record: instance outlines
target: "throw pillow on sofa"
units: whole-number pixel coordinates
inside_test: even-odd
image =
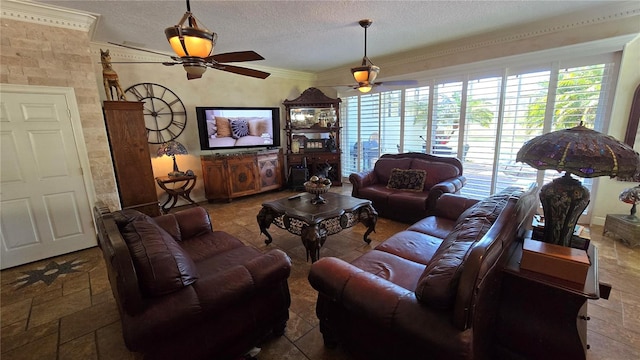
[[[198,278],[196,267],[189,255],[184,251],[171,235],[161,228],[148,216],[144,215],[136,217],[124,226],[122,233],[123,237],[129,248],[134,265],[138,273],[141,287],[146,294],[152,296],[158,296],[176,291],[195,282]]]
[[[390,189],[395,189],[411,191],[423,191],[424,184],[426,176],[426,171],[422,170],[405,170],[397,168],[394,168],[391,172],[388,182],[386,187]]]
[[[225,117],[221,117],[215,116],[217,131],[217,137],[231,137],[232,133],[231,134],[231,129],[229,121],[229,119]]]
[[[248,123],[246,120],[242,119],[231,119],[229,122],[230,124],[232,136],[234,139],[238,139],[249,135],[249,128]]]

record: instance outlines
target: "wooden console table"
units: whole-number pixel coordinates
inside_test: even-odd
[[[156,177],[157,184],[168,194],[168,198],[161,206],[163,214],[167,214],[175,205],[180,196],[192,204],[197,205],[190,197],[190,193],[196,184],[197,175],[183,175],[185,176],[169,177]],[[174,187],[167,187],[167,184],[174,184]],[[175,183],[181,183],[176,186]],[[171,205],[167,206],[170,203],[171,201]]]
[[[598,267],[597,248],[591,244],[587,250],[591,263],[584,285],[519,268],[522,255],[522,242],[517,242],[512,249],[512,254],[503,270],[504,274],[495,336],[497,357],[509,359],[586,359],[587,341],[587,299],[600,299],[600,286],[598,278]]]

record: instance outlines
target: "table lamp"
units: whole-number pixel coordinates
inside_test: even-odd
[[[157,152],[157,156],[162,156],[164,155],[172,157],[173,161],[173,171],[167,174],[171,177],[183,176],[184,172],[179,171],[176,160],[175,155],[184,155],[188,153],[185,147],[181,143],[172,140],[161,145]]]
[[[628,188],[622,191],[619,196],[619,200],[625,203],[632,204],[630,215],[626,219],[633,221],[639,221],[635,214],[636,214],[636,206],[640,201],[640,185],[636,186],[637,187]]]
[[[541,188],[539,195],[543,208],[545,223],[543,241],[549,243],[570,247],[577,220],[588,204],[590,195],[588,189],[582,185],[580,181],[572,177],[571,174],[585,178],[591,178],[601,176],[620,177],[633,176],[640,171],[640,156],[634,149],[611,136],[600,133],[586,127],[581,122],[579,126],[547,133],[534,138],[525,143],[517,153],[516,161],[525,163],[539,170],[553,169],[559,172],[565,171],[564,176],[555,179]]]

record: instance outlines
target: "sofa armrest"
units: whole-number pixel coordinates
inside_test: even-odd
[[[457,194],[462,188],[466,183],[466,177],[461,175],[454,178],[448,179],[444,181],[438,183],[429,189],[429,195],[427,199],[427,209],[435,209],[437,201],[442,195],[448,193],[453,194]]]
[[[398,333],[399,338],[411,338],[422,348],[421,352],[427,349],[438,358],[447,358],[449,354],[465,350],[459,348],[461,341],[467,342],[471,341],[472,332],[461,332],[451,324],[451,312],[434,309],[419,303],[413,292],[368,272],[362,270],[338,258],[327,257],[322,258],[312,265],[309,275],[309,282],[324,298],[339,304],[351,314],[362,317],[380,324],[390,331]],[[325,315],[318,313],[319,318]]]
[[[261,288],[270,287],[277,283],[281,282],[289,277],[291,269],[291,258],[285,253],[278,249],[273,249],[262,255],[251,260],[244,264],[244,265],[249,271],[257,288]]]
[[[373,315],[380,319],[391,321],[397,304],[400,298],[407,296],[415,297],[413,292],[370,273],[364,271],[338,258],[326,257],[319,260],[312,265],[308,278],[312,287],[333,301],[340,302],[349,310],[359,313]]]
[[[480,201],[479,200],[466,197],[461,195],[449,193],[444,193],[446,194],[442,194],[436,202],[435,209],[435,215],[439,217],[443,217],[454,221],[458,219],[462,213],[475,204]]]
[[[366,172],[354,173],[350,174],[349,180],[352,185],[352,196],[359,196],[359,190],[377,183],[377,178],[373,171],[364,171]]]
[[[435,190],[444,193],[450,193],[455,194],[459,192],[466,183],[466,177],[461,175],[456,177],[445,180],[434,185],[430,190],[431,191]]]
[[[199,280],[194,284],[204,312],[208,308],[218,309],[223,309],[229,301],[240,300],[244,299],[258,289],[269,288],[280,282],[287,280],[290,274],[291,264],[290,259],[285,253],[276,249],[251,259],[244,263],[230,268],[221,273]]]

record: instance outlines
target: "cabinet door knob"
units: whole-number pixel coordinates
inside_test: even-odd
[[[591,317],[582,315],[578,317],[580,318],[580,319],[589,321],[591,319],[589,318]]]

